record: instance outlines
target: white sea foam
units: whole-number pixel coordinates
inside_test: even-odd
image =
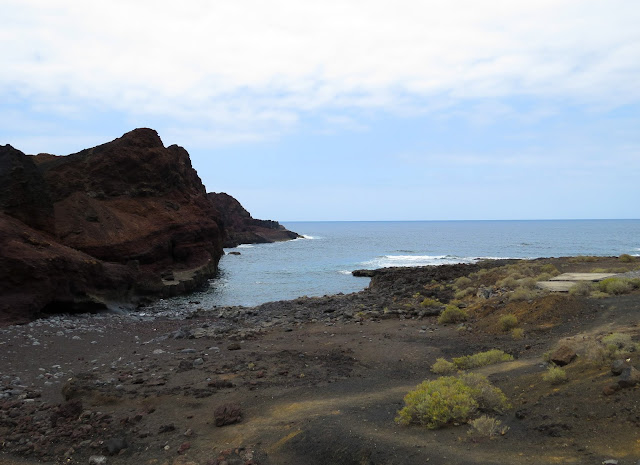
[[[238,248],[253,248],[254,246],[255,245],[247,244],[241,244],[236,247]]]
[[[303,239],[314,240],[321,239],[321,238],[317,236],[305,235],[301,235],[301,237],[297,239]]]
[[[352,273],[352,271],[346,270],[339,270],[338,273],[346,275],[351,275]]]
[[[506,259],[510,257],[461,257],[450,255],[386,255],[367,261],[360,263],[365,268],[403,267],[423,266],[465,263],[474,263],[481,260],[488,259]]]

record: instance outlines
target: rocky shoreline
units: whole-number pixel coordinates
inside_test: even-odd
[[[640,417],[637,401],[638,384],[620,389],[607,364],[589,360],[589,353],[605,335],[618,332],[640,341],[637,314],[639,291],[601,297],[539,293],[527,300],[515,300],[505,284],[489,286],[489,281],[508,273],[546,270],[583,271],[596,267],[621,268],[617,257],[581,261],[569,258],[528,261],[500,261],[408,269],[389,269],[374,271],[369,288],[357,293],[268,303],[257,307],[201,308],[197,301],[176,309],[164,301],[138,311],[119,314],[60,315],[0,330],[0,463],[140,463],[178,465],[337,463],[409,464],[425,462],[467,464],[525,464],[552,463],[552,457],[584,464],[616,459],[620,465],[634,464],[640,453],[633,439]],[[515,357],[516,361],[483,370],[508,396],[514,407],[500,417],[511,429],[505,436],[490,441],[466,439],[465,427],[452,425],[437,431],[395,425],[393,418],[407,390],[426,378],[435,377],[428,369],[437,357],[452,357],[498,347]],[[547,365],[544,354],[560,345],[569,345],[579,358],[566,367],[570,382],[557,387],[541,381]],[[422,304],[427,300],[456,303],[472,316],[465,322],[453,324],[438,323],[442,311]],[[517,315],[526,336],[519,340],[497,328],[497,320],[504,314]],[[471,279],[477,291],[460,299],[458,285]],[[631,262],[625,271],[637,269]]]

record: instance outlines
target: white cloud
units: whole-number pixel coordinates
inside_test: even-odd
[[[477,0],[433,1],[394,0],[305,2],[293,0],[174,1],[114,0],[107,2],[79,2],[72,0],[4,0],[0,47],[0,96],[17,95],[55,113],[87,105],[128,113],[163,115],[200,126],[241,127],[240,135],[268,123],[277,127],[295,124],[301,112],[345,108],[383,108],[392,111],[415,111],[451,105],[467,99],[502,98],[513,96],[568,99],[572,103],[605,106],[640,102],[640,4],[635,0],[548,0],[526,1]]]

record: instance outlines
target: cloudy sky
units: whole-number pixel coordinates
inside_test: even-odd
[[[382,220],[640,218],[640,3],[636,0],[422,0],[315,1],[295,0],[112,0],[108,1],[44,0],[0,0],[3,26],[0,30],[0,144],[8,143],[27,153],[69,154],[113,139],[136,127],[156,128],[166,145],[184,145],[208,190],[228,192],[238,198],[255,216],[283,220]]]

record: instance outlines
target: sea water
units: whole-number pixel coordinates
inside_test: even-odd
[[[292,222],[283,224],[289,229],[303,235],[303,239],[269,244],[242,245],[234,249],[226,249],[227,254],[221,258],[218,277],[210,281],[208,290],[176,299],[175,303],[197,300],[204,307],[235,305],[251,306],[270,301],[291,299],[302,296],[317,296],[358,291],[366,287],[370,281],[366,278],[354,278],[350,272],[356,269],[372,269],[394,266],[416,266],[474,262],[483,258],[530,258],[584,255],[617,256],[621,254],[640,255],[640,220],[551,220],[547,221],[433,221],[411,222]],[[227,252],[240,252],[233,256]]]

